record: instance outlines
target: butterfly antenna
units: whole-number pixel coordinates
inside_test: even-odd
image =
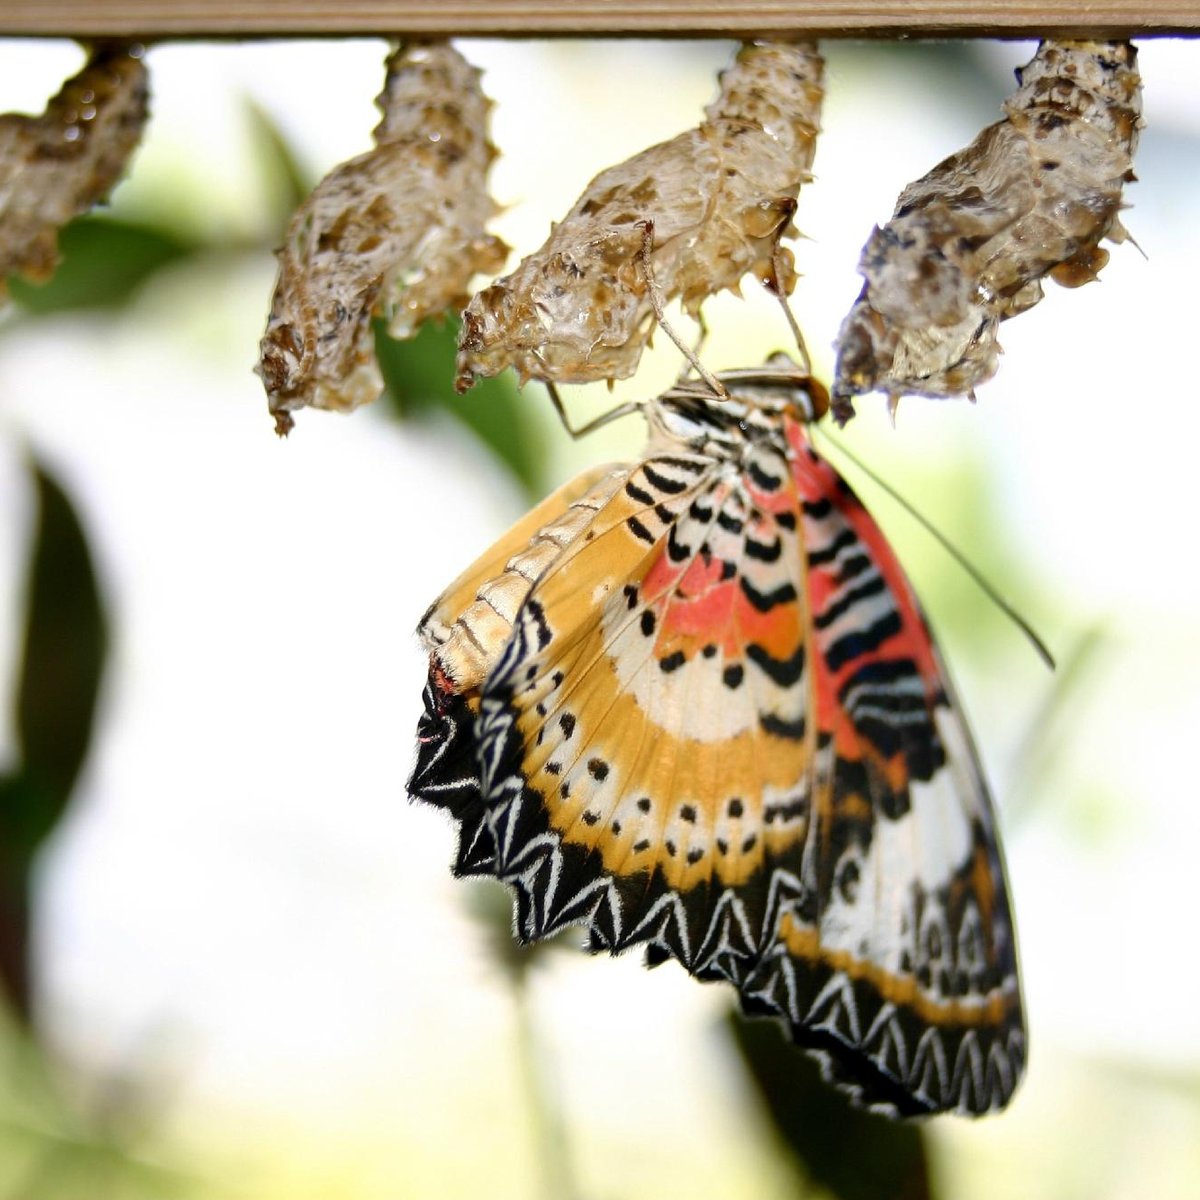
[[[651,255],[653,244],[654,221],[645,219],[642,223],[643,237],[639,260],[657,322],[699,376],[719,398],[726,399],[728,394],[724,386],[702,363],[693,349],[686,345],[667,320],[665,315],[663,298],[655,280]]]
[[[559,420],[570,437],[577,440],[613,421],[641,410],[642,404],[638,401],[627,401],[615,406],[578,428],[573,427],[568,418],[560,395],[554,383],[545,379],[543,382]]]
[[[1045,644],[1029,623],[998,591],[954,544],[927,518],[889,484],[842,444],[823,431],[821,435],[826,443],[832,446],[885,492],[938,542],[985,594],[1013,623],[1025,636],[1039,656],[1051,671],[1056,669],[1055,661]]]

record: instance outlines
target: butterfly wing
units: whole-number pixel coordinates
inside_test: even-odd
[[[580,541],[535,585],[514,626],[513,637],[483,692],[480,742],[482,783],[497,844],[497,873],[517,888],[519,935],[534,940],[572,923],[588,923],[593,945],[617,950],[647,941],[652,958],[675,956],[694,974],[738,981],[755,956],[768,902],[766,859],[794,840],[795,797],[810,773],[816,737],[794,734],[804,720],[803,611],[794,582],[801,567],[794,516],[785,546],[771,517],[755,512],[737,467],[701,456],[655,456],[635,469]]]
[[[881,531],[843,480],[810,450],[798,427],[790,431],[807,552],[806,586],[812,609],[811,655],[820,746],[813,790],[814,818],[803,849],[808,876],[779,872],[780,902],[769,916],[774,939],[742,988],[745,1006],[785,1017],[796,1040],[823,1053],[829,1076],[867,1103],[909,1114],[947,1110],[974,1114],[1005,1105],[1020,1078],[1025,1060],[1025,1038],[1013,923],[992,806],[974,747],[920,608]]]
[[[493,866],[493,849],[480,798],[476,745],[476,724],[481,686],[511,634],[512,620],[533,582],[587,524],[597,508],[626,475],[624,469],[601,466],[585,471],[534,508],[455,580],[427,610],[417,628],[418,637],[430,656],[429,674],[423,694],[424,710],[419,722],[416,762],[407,786],[410,796],[447,810],[459,823],[459,839],[454,868],[457,875],[490,874]]]
[[[877,527],[835,473],[812,455],[797,425],[790,445],[759,442],[736,463],[686,455],[652,457],[631,472],[588,526],[537,580],[515,617],[511,637],[482,690],[477,747],[483,806],[496,854],[490,868],[516,890],[518,935],[535,940],[570,924],[586,924],[594,949],[646,944],[651,963],[673,956],[701,978],[726,978],[738,987],[747,1010],[781,1015],[799,1043],[825,1056],[831,1077],[865,1103],[902,1112],[981,1111],[1008,1100],[1024,1057],[1011,921],[986,790],[918,607]]]

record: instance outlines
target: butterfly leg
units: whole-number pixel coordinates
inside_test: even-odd
[[[687,346],[666,319],[664,301],[654,276],[652,257],[654,223],[651,219],[640,222],[643,233],[642,243],[639,260],[657,322],[685,358],[691,367],[719,398],[727,398],[727,392],[724,386],[702,363],[693,349]]]
[[[548,380],[542,380],[560,422],[571,438],[576,440],[617,419],[641,410],[642,406],[638,401],[627,401],[615,406],[578,428],[574,428],[568,419],[562,399],[554,383]]]
[[[788,292],[785,282],[793,271],[787,252],[777,239],[772,255],[770,277],[764,282],[768,291],[775,295],[781,306],[799,352],[804,369],[811,375],[812,365],[804,337],[789,303]]]
[[[701,351],[707,339],[709,330],[701,309],[695,317],[699,330],[698,336],[692,347],[692,355],[698,358]],[[690,357],[687,363],[681,370],[676,380],[677,384],[685,383],[691,375],[693,371]]]

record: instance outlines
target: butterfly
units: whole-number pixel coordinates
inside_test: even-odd
[[[1071,288],[1095,279],[1109,257],[1100,240],[1122,243],[1128,236],[1119,219],[1124,183],[1133,179],[1132,163],[1141,127],[1141,85],[1136,50],[1130,43],[1045,39],[1030,62],[1017,72],[1018,88],[1004,103],[1005,118],[983,130],[971,145],[948,158],[901,192],[892,219],[868,238],[858,267],[866,283],[841,328],[834,391],[839,420],[851,416],[850,396],[874,390],[940,396],[971,394],[998,369],[998,325],[1038,304],[1046,275]]]
[[[515,892],[517,938],[531,942],[582,925],[593,951],[644,945],[650,966],[674,957],[695,977],[732,983],[747,1013],[775,1016],[857,1103],[895,1114],[980,1113],[1005,1105],[1024,1071],[1025,1036],[1013,921],[993,809],[975,750],[920,607],[880,529],[841,477],[812,447],[806,426],[829,406],[822,385],[779,355],[764,367],[716,375],[716,389],[689,379],[638,405],[649,426],[649,443],[639,461],[589,470],[536,507],[435,600],[417,631],[431,655],[410,794],[449,811],[460,825],[456,873],[497,877]]]

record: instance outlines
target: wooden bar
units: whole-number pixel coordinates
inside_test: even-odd
[[[509,0],[243,0],[0,0],[0,36],[234,37],[408,34],[470,36],[708,36],[799,35],[818,37],[979,37],[1030,38],[1044,35],[1114,38],[1172,35],[1195,36],[1200,29],[1200,0],[860,0],[859,4],[836,0],[724,0]]]

